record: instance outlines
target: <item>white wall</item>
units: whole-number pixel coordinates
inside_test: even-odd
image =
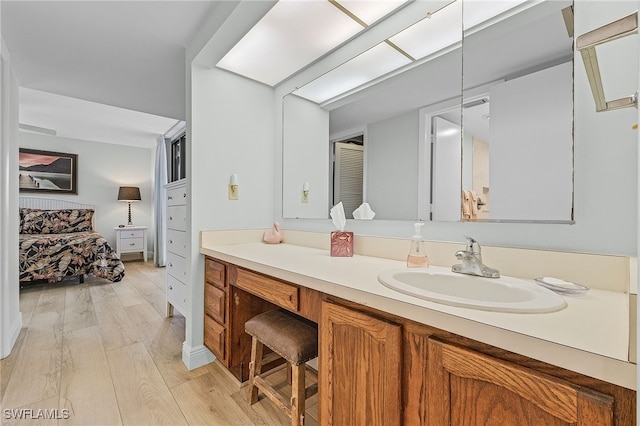
[[[78,194],[21,193],[26,196],[41,196],[50,198],[63,199],[96,205],[96,227],[98,232],[104,236],[115,250],[115,232],[113,228],[121,224],[126,224],[128,212],[127,203],[117,201],[118,190],[119,186],[136,186],[140,187],[142,201],[132,203],[132,219],[134,224],[149,227],[147,234],[148,243],[147,250],[152,252],[154,234],[151,228],[153,224],[153,215],[152,172],[154,168],[152,150],[147,148],[133,147],[44,135],[21,131],[19,135],[20,147],[34,149],[78,154]]]
[[[490,173],[491,219],[535,220],[571,220],[573,181],[572,171],[573,153],[573,116],[572,63],[565,63],[517,78],[493,85],[490,89]]]
[[[409,113],[368,125],[365,142],[366,192],[365,199],[376,214],[375,218],[384,220],[393,219],[415,220],[418,216],[418,164],[419,114],[417,110]]]
[[[199,107],[192,112],[191,174],[192,220],[198,223],[201,229],[238,229],[260,226],[270,227],[273,220],[273,125],[274,117],[271,107],[273,103],[273,91],[268,87],[219,69],[206,69],[194,66],[192,76],[194,90],[192,102]],[[239,200],[228,200],[228,185],[231,174],[237,174],[239,182]]]
[[[283,207],[283,213],[285,217],[296,218],[303,217],[328,218],[330,205],[329,194],[330,179],[329,174],[330,153],[329,140],[329,112],[320,108],[317,104],[293,95],[288,95],[284,101],[284,114],[286,123],[283,142],[286,147],[283,159],[286,171],[283,183],[283,197],[286,203]],[[309,182],[309,194],[308,203],[301,203],[302,186],[304,182]]]
[[[212,360],[212,355],[203,347],[204,291],[204,258],[199,253],[199,234],[200,230],[228,229],[270,228],[273,221],[274,166],[273,139],[274,133],[273,92],[270,88],[222,70],[193,65],[191,71],[191,113],[188,119],[191,130],[188,134],[187,156],[188,160],[187,167],[190,202],[188,208],[187,229],[191,230],[190,240],[191,250],[188,260],[188,301],[186,329],[186,338],[183,348],[183,362],[190,368],[195,368]],[[239,200],[228,200],[228,187],[230,176],[234,173],[238,175]]]
[[[22,327],[22,318],[19,306],[18,233],[19,221],[16,207],[18,202],[18,174],[13,172],[18,169],[18,145],[17,141],[18,125],[18,85],[11,66],[11,57],[3,39],[0,39],[0,177],[0,250],[2,254],[0,258],[0,358],[4,358],[9,355]]]

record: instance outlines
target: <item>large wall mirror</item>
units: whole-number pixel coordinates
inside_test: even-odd
[[[386,60],[376,62],[377,49],[389,49],[388,42],[367,51],[345,64],[353,73],[378,73],[372,81],[348,92],[321,93],[328,79],[348,86],[348,74],[329,73],[289,94],[283,100],[283,218],[328,218],[329,208],[342,200],[347,218],[361,202],[367,202],[376,213],[375,220],[498,221],[536,221],[571,222],[573,201],[573,49],[571,1],[524,2],[476,1],[465,3],[459,1],[449,2],[415,25],[437,28],[439,44],[424,55],[399,66]],[[401,34],[392,39],[394,48],[404,46]]]

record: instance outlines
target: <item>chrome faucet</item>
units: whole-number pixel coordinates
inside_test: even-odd
[[[485,266],[482,261],[481,250],[479,243],[471,237],[466,236],[467,244],[466,250],[460,250],[455,253],[456,258],[463,262],[460,264],[454,264],[452,267],[452,271],[458,273],[473,275],[489,278],[500,278],[499,270]]]

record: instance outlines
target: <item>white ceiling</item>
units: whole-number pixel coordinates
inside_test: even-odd
[[[212,13],[215,1],[152,1],[20,1],[2,0],[0,4],[2,8],[2,34],[10,53],[12,66],[20,87],[20,123],[53,129],[61,136],[151,147],[157,134],[162,134],[185,117],[185,49],[208,15]]]
[[[20,123],[44,128],[56,131],[57,136],[68,138],[149,148],[155,146],[157,136],[165,133],[176,124],[179,120],[77,99],[21,87],[20,92]]]

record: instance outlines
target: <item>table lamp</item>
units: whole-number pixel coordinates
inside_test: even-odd
[[[133,226],[132,220],[131,209],[131,203],[136,201],[140,201],[141,199],[140,189],[138,187],[124,186],[120,186],[118,194],[118,201],[126,201],[128,204],[128,221],[127,226]]]

